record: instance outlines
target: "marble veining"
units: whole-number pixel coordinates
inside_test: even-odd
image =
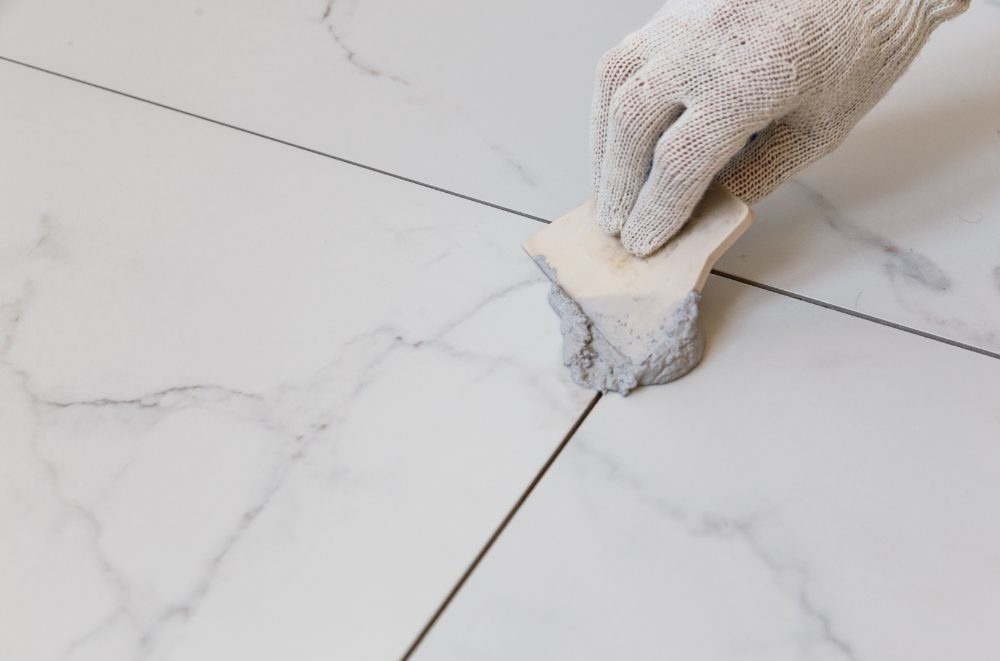
[[[483,357],[456,350],[437,338],[408,342],[393,328],[380,328],[346,343],[344,357],[319,371],[311,383],[279,388],[269,393],[251,393],[211,384],[182,385],[125,399],[49,400],[35,393],[28,374],[5,360],[0,363],[19,378],[22,390],[32,404],[37,427],[59,425],[58,410],[75,408],[115,410],[114,417],[131,426],[151,427],[163,418],[183,409],[198,408],[244,419],[264,430],[283,446],[282,455],[269,470],[270,476],[257,495],[236,518],[232,530],[226,534],[186,593],[165,606],[149,620],[136,615],[130,605],[133,589],[128,578],[101,549],[102,526],[99,515],[73,497],[65,494],[60,486],[60,468],[56,457],[49,458],[37,445],[33,452],[67,511],[81,520],[91,532],[93,557],[116,601],[114,608],[91,629],[71,640],[63,652],[68,656],[122,619],[134,633],[138,658],[143,658],[157,645],[160,631],[168,622],[193,619],[225,559],[268,504],[297,464],[306,459],[311,445],[322,438],[332,436],[354,400],[375,377],[374,372],[387,356],[400,347],[430,347],[467,361]],[[113,479],[129,469],[129,461],[118,467]],[[343,388],[345,372],[350,375],[348,389]],[[502,291],[488,297],[493,300],[506,294]],[[462,322],[460,318],[447,326],[453,327]],[[310,411],[311,405],[319,405],[319,409]],[[113,487],[111,481],[102,488]]]
[[[76,635],[62,651],[67,657],[114,626],[124,622],[133,635],[136,658],[145,658],[159,645],[162,629],[173,622],[182,623],[195,617],[226,558],[265,509],[299,463],[307,460],[312,443],[333,441],[351,411],[354,400],[378,377],[379,369],[395,351],[416,349],[450,359],[483,366],[482,377],[501,366],[519,370],[530,383],[534,375],[513,358],[484,355],[454,346],[445,339],[448,333],[485,307],[517,291],[540,284],[535,276],[491,293],[459,316],[445,321],[433,336],[407,340],[404,329],[384,324],[344,343],[343,354],[305,383],[284,385],[264,393],[247,392],[216,384],[180,385],[126,398],[50,399],[37,393],[27,372],[7,359],[7,350],[16,340],[16,323],[25,307],[24,298],[6,307],[19,309],[5,333],[0,365],[17,379],[20,393],[29,401],[33,415],[32,454],[68,516],[77,519],[90,533],[92,558],[114,600],[113,606],[88,630]],[[46,448],[38,430],[74,424],[59,417],[64,410],[93,409],[138,434],[183,409],[199,409],[243,420],[267,433],[282,448],[254,498],[244,506],[185,593],[177,596],[153,614],[138,615],[131,604],[137,599],[131,580],[102,549],[102,515],[62,488],[58,445]],[[123,460],[100,491],[113,490],[115,482],[130,469],[131,460]]]
[[[996,562],[1000,554],[1000,538],[989,522],[996,517],[996,485],[1000,363],[993,359],[713,277],[705,291],[705,325],[713,336],[704,363],[683,379],[663,387],[639,390],[627,399],[605,397],[588,417],[545,478],[418,649],[415,659],[640,659],[687,658],[749,661],[814,659],[910,661],[948,657],[990,659],[1000,651],[1000,637],[980,615],[1000,608]]]
[[[654,487],[645,483],[642,477],[633,473],[612,455],[585,442],[575,444],[574,449],[578,455],[597,464],[600,468],[603,478],[634,494],[636,502],[655,512],[657,516],[678,527],[692,537],[739,544],[772,575],[776,588],[788,594],[790,599],[801,611],[804,621],[812,623],[802,635],[803,653],[813,654],[817,646],[830,648],[837,657],[853,661],[860,661],[852,646],[834,624],[828,608],[816,602],[816,598],[810,594],[810,570],[801,559],[790,560],[771,549],[758,531],[767,518],[768,512],[752,512],[738,517],[701,509],[692,511],[679,504],[666,501]]]
[[[385,79],[407,87],[411,87],[410,83],[398,76],[388,73],[365,62],[361,59],[355,49],[349,46],[343,33],[345,28],[341,27],[353,17],[355,5],[354,3],[348,4],[351,0],[327,0],[320,22],[326,26],[332,40],[343,52],[347,62],[361,73],[368,76]],[[333,10],[336,4],[337,12]]]
[[[0,243],[0,537],[15,541],[0,551],[0,657],[33,659],[312,658],[319,649],[338,658],[379,659],[398,656],[593,395],[571,384],[558,359],[559,335],[544,302],[547,283],[519,248],[537,222],[4,63],[0,83],[13,99],[0,113],[0,137],[14,158],[0,162],[2,215],[8,219]]]
[[[890,240],[856,224],[851,222],[840,213],[833,204],[818,191],[808,186],[799,180],[793,180],[789,185],[798,187],[814,205],[823,211],[823,220],[839,234],[850,241],[859,243],[875,250],[882,255],[884,272],[893,283],[902,286],[914,285],[936,292],[945,292],[952,288],[952,280],[941,268],[925,255],[911,249],[903,248]]]
[[[904,247],[870,230],[850,221],[821,193],[799,180],[794,180],[788,185],[799,190],[814,207],[821,211],[822,220],[837,233],[853,245],[879,255],[885,276],[891,284],[896,300],[900,305],[922,320],[922,326],[950,337],[962,337],[965,342],[992,350],[1000,347],[1000,330],[989,325],[978,327],[959,318],[952,318],[937,312],[934,298],[928,298],[926,294],[947,295],[954,287],[954,279],[926,255],[910,248]],[[863,291],[859,291],[854,301],[853,309],[858,309]]]
[[[359,0],[327,0],[320,20],[329,33],[332,40],[343,52],[347,62],[363,75],[378,79],[384,79],[415,91],[421,103],[440,112],[442,117],[457,119],[472,128],[481,142],[525,185],[535,188],[538,184],[535,177],[531,175],[525,163],[511,154],[506,148],[488,136],[488,131],[476,128],[476,120],[462,104],[459,96],[428,89],[428,86],[415,83],[407,79],[368,62],[349,41],[350,28],[354,20]]]

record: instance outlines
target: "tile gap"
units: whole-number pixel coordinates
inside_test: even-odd
[[[536,487],[602,397],[602,393],[597,392],[590,401],[552,453],[502,520],[428,621],[402,656],[400,661],[408,661],[472,574]]]
[[[478,204],[547,224],[552,221],[537,216],[441,187],[326,152],[215,119],[176,107],[72,76],[5,56],[0,55],[0,60],[46,74],[176,113],[289,147],[403,181]]]
[[[711,273],[723,278],[820,307],[891,328],[897,330],[966,350],[995,359],[1000,359],[1000,353],[994,352],[972,345],[967,344],[948,338],[893,322],[870,315],[806,296],[787,290],[757,282],[743,277],[713,269]]]

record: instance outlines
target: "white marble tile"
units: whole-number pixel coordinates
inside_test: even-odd
[[[105,0],[74,4],[51,0],[7,0],[0,9],[0,55],[12,57],[342,156],[524,212],[553,218],[580,202],[588,191],[587,127],[593,68],[599,54],[653,13],[661,1],[471,3],[454,0],[297,0],[293,2],[188,0],[163,3]],[[976,0],[967,14],[942,27],[904,78],[837,153],[758,206],[758,222],[720,266],[722,270],[1000,353],[1000,116],[1000,4]]]
[[[400,656],[592,396],[572,385],[560,364],[557,324],[544,302],[547,284],[518,245],[539,223],[6,63],[0,63],[0,219],[0,658],[33,661],[60,659],[390,659]]]
[[[45,0],[16,1],[5,4],[0,21],[0,53],[348,158],[524,211],[553,217],[584,199],[588,184],[587,127],[593,72],[600,54],[655,11],[659,0],[596,3],[584,9],[569,1],[485,3],[433,0],[400,3],[389,0],[296,0],[288,2],[221,0],[183,0],[167,3],[97,0],[85,6]]]
[[[714,277],[706,291],[710,347],[704,363],[685,379],[624,398],[608,395],[601,400],[418,650],[417,660],[521,659],[878,660],[884,661],[985,660],[1000,658],[1000,529],[1000,361]]]

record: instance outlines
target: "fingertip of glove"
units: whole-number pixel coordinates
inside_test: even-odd
[[[667,225],[651,227],[634,223],[626,223],[622,229],[620,235],[622,244],[628,252],[638,257],[646,257],[655,252],[669,241],[677,232],[681,228]]]
[[[598,225],[603,232],[610,236],[618,236],[621,231],[623,223],[623,219],[619,218],[613,213],[598,206],[596,217]]]
[[[637,237],[623,231],[621,237],[621,241],[624,248],[631,254],[636,257],[643,258],[647,257],[657,250],[661,246],[663,242],[658,244],[650,242],[644,237]]]

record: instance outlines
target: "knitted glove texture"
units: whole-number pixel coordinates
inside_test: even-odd
[[[716,179],[748,203],[755,202],[802,168],[833,150],[910,64],[936,25],[968,8],[969,0],[671,0],[645,25],[601,58],[592,117],[592,146],[599,225],[610,234],[618,235],[628,251],[644,257],[660,247],[681,228],[711,182]]]

